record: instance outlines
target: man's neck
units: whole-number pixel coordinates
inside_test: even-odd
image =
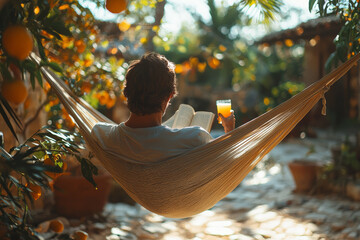
[[[126,126],[133,128],[143,128],[159,126],[162,124],[162,118],[163,114],[162,112],[158,112],[158,113],[149,114],[145,115],[139,115],[132,113],[130,113],[130,117],[129,118],[125,123]]]

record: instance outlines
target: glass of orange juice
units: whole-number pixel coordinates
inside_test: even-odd
[[[220,112],[224,117],[229,117],[231,114],[231,99],[226,99],[228,100],[218,100],[216,101],[218,116]],[[222,124],[221,119],[219,116],[218,119],[219,124]]]

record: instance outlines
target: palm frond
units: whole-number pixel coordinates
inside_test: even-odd
[[[11,121],[12,119],[18,127],[18,128],[22,129],[22,125],[21,121],[16,114],[4,97],[3,97],[0,92],[0,113],[5,122],[7,126],[10,130],[18,142],[18,140],[17,136]]]
[[[281,0],[241,0],[241,2],[240,2],[243,7],[244,11],[246,11],[250,16],[252,18],[261,23],[268,24],[272,21],[275,20],[275,16],[280,13],[280,9],[283,5],[283,1]]]

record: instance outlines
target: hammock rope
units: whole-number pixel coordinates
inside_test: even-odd
[[[88,103],[74,95],[65,83],[46,67],[41,67],[41,72],[53,89],[68,112],[76,122],[86,142],[98,159],[120,185],[133,199],[144,207],[151,211],[164,216],[178,218],[188,217],[208,209],[213,206],[239,185],[239,184],[264,156],[270,152],[277,144],[281,142],[303,117],[322,99],[322,113],[326,114],[326,103],[325,94],[333,84],[345,74],[360,58],[358,54],[318,81],[308,87],[304,90],[273,109],[207,144],[188,151],[176,157],[156,162],[139,162],[121,155],[106,151],[91,137],[91,129],[98,122],[113,122],[91,107]],[[40,65],[40,59],[33,53],[30,57]]]

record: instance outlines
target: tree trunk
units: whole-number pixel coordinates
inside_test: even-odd
[[[166,0],[162,0],[164,1],[159,1],[156,3],[155,12],[155,20],[153,24],[153,26],[157,26],[160,27],[161,21],[164,15],[165,9]],[[156,35],[157,34],[152,27],[149,31],[147,39],[147,43],[145,47],[146,51],[151,52],[155,51],[155,47],[153,43],[153,39]]]

